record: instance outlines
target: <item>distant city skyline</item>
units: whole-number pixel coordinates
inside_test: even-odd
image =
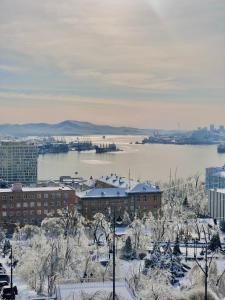
[[[144,128],[189,129],[206,126],[212,123],[216,125],[224,125],[225,103],[225,0],[199,0],[123,0],[69,0],[65,2],[58,0],[33,1],[25,0],[2,0],[0,6],[0,123],[20,123],[41,122],[56,123],[68,119],[117,126],[126,126]]]

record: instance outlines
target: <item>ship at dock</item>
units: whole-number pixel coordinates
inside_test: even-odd
[[[220,153],[225,153],[225,144],[219,144],[217,148],[217,152]]]
[[[71,142],[69,145],[70,152],[71,151],[78,151],[78,152],[82,151],[86,151],[95,150],[96,146],[97,145],[93,145],[91,141],[78,141],[74,142]]]
[[[52,140],[44,140],[43,142],[38,144],[38,154],[43,154],[41,155],[48,154],[55,154],[64,153],[68,153],[69,149],[68,144],[62,141]]]
[[[112,143],[110,144],[97,146],[95,147],[96,153],[103,153],[112,152],[123,151],[120,149],[118,149],[115,143]]]

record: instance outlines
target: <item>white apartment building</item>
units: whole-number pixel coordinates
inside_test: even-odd
[[[208,191],[208,208],[210,216],[215,219],[222,220],[220,219],[225,220],[225,189],[212,189]]]
[[[20,182],[27,185],[31,184],[35,184],[37,181],[37,165],[38,153],[37,148],[34,144],[28,143],[24,141],[0,141],[0,179],[4,180],[11,184],[16,182]]]

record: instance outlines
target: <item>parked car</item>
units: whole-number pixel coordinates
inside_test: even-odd
[[[8,275],[4,274],[0,274],[0,281],[4,281],[8,282],[9,285],[10,282],[10,277]]]
[[[1,291],[3,287],[8,285],[8,282],[6,281],[0,281],[0,291]]]
[[[13,295],[13,299],[15,299],[15,295],[19,294],[18,293],[17,288],[18,287],[14,286],[11,292],[11,287],[9,286],[4,286],[1,291],[0,295],[3,300],[11,300]]]

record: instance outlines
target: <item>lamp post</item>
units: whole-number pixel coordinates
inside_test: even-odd
[[[11,252],[10,256],[11,260],[10,277],[11,277],[10,282],[10,288],[11,300],[14,300],[15,299],[13,287],[13,259],[12,244],[11,246]]]
[[[115,209],[114,207],[113,220],[113,300],[117,299],[116,298],[115,289]]]

